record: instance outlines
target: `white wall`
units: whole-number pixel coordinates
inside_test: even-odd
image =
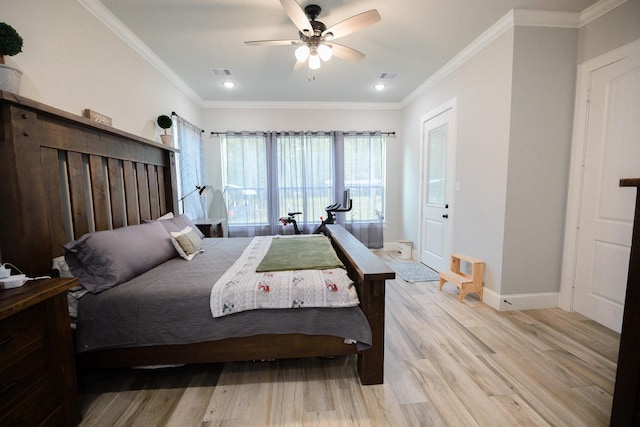
[[[201,121],[201,111],[198,105],[179,90],[166,78],[86,9],[75,0],[2,0],[0,7],[1,19],[15,28],[24,39],[23,52],[15,56],[6,58],[7,65],[20,69],[23,73],[20,95],[81,116],[84,109],[89,108],[111,117],[116,128],[160,142],[159,135],[161,131],[155,124],[155,118],[161,114],[170,114],[173,110],[198,125]]]
[[[460,184],[460,191],[455,193],[453,205],[454,237],[452,249],[484,260],[486,264],[485,281],[487,288],[500,293],[503,249],[510,118],[513,41],[513,28],[505,32],[448,76],[433,86],[403,110],[403,135],[405,146],[403,157],[403,236],[417,245],[420,241],[419,231],[420,211],[419,201],[420,181],[420,147],[421,117],[453,98],[457,98],[458,122],[458,138],[456,164],[456,179]]]
[[[402,217],[402,192],[396,190],[402,188],[402,161],[403,144],[401,110],[396,108],[384,109],[369,109],[363,108],[355,109],[337,107],[333,109],[298,109],[266,108],[207,108],[203,110],[203,122],[206,129],[204,146],[207,175],[207,183],[216,188],[222,188],[221,166],[219,138],[210,135],[210,131],[266,131],[270,130],[317,131],[345,130],[364,131],[370,130],[395,131],[397,136],[387,138],[387,187],[385,219],[387,223],[384,232],[384,242],[396,241],[402,238],[403,232],[400,222]]]

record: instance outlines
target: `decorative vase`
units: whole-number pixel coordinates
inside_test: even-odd
[[[0,90],[11,92],[15,94],[19,94],[20,84],[22,73],[21,71],[15,68],[5,65],[0,64]]]
[[[164,145],[171,146],[172,144],[172,135],[165,134],[161,134],[160,137]]]

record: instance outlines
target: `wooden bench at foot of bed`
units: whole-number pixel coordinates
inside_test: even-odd
[[[395,272],[385,263],[340,225],[328,225],[327,229],[333,245],[338,255],[347,268],[350,278],[355,282],[360,301],[360,306],[366,316],[372,331],[372,347],[358,354],[358,371],[362,384],[383,384],[384,350],[385,313],[385,280],[395,278]]]

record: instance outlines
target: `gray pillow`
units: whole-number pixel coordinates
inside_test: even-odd
[[[196,227],[188,216],[184,214],[181,214],[174,218],[161,220],[159,221],[166,229],[169,233],[174,232],[179,232],[183,230],[187,227],[191,227],[196,233],[200,238],[205,238],[204,234]]]
[[[65,253],[65,258],[73,275],[78,277],[80,284],[91,293],[98,293],[131,279],[176,256],[176,252],[171,242],[170,236],[166,229],[156,221],[143,224],[85,234],[80,238],[64,245]]]

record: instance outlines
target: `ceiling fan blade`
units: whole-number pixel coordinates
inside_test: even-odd
[[[308,36],[313,35],[313,29],[304,11],[296,1],[297,0],[279,0],[286,13],[294,24],[299,30],[299,31]]]
[[[262,40],[260,41],[245,41],[244,44],[251,46],[274,46],[293,45],[297,45],[303,43],[299,40]]]
[[[342,59],[357,62],[361,60],[366,56],[364,54],[354,49],[340,44],[332,43],[324,43],[332,48],[332,55]]]
[[[294,71],[298,71],[304,68],[307,64],[307,62],[305,60],[304,62],[296,61],[294,65]]]
[[[331,40],[342,37],[365,28],[381,20],[381,17],[377,10],[374,9],[369,11],[353,16],[342,21],[325,30],[322,34],[327,40]],[[333,35],[328,37],[329,33]]]

